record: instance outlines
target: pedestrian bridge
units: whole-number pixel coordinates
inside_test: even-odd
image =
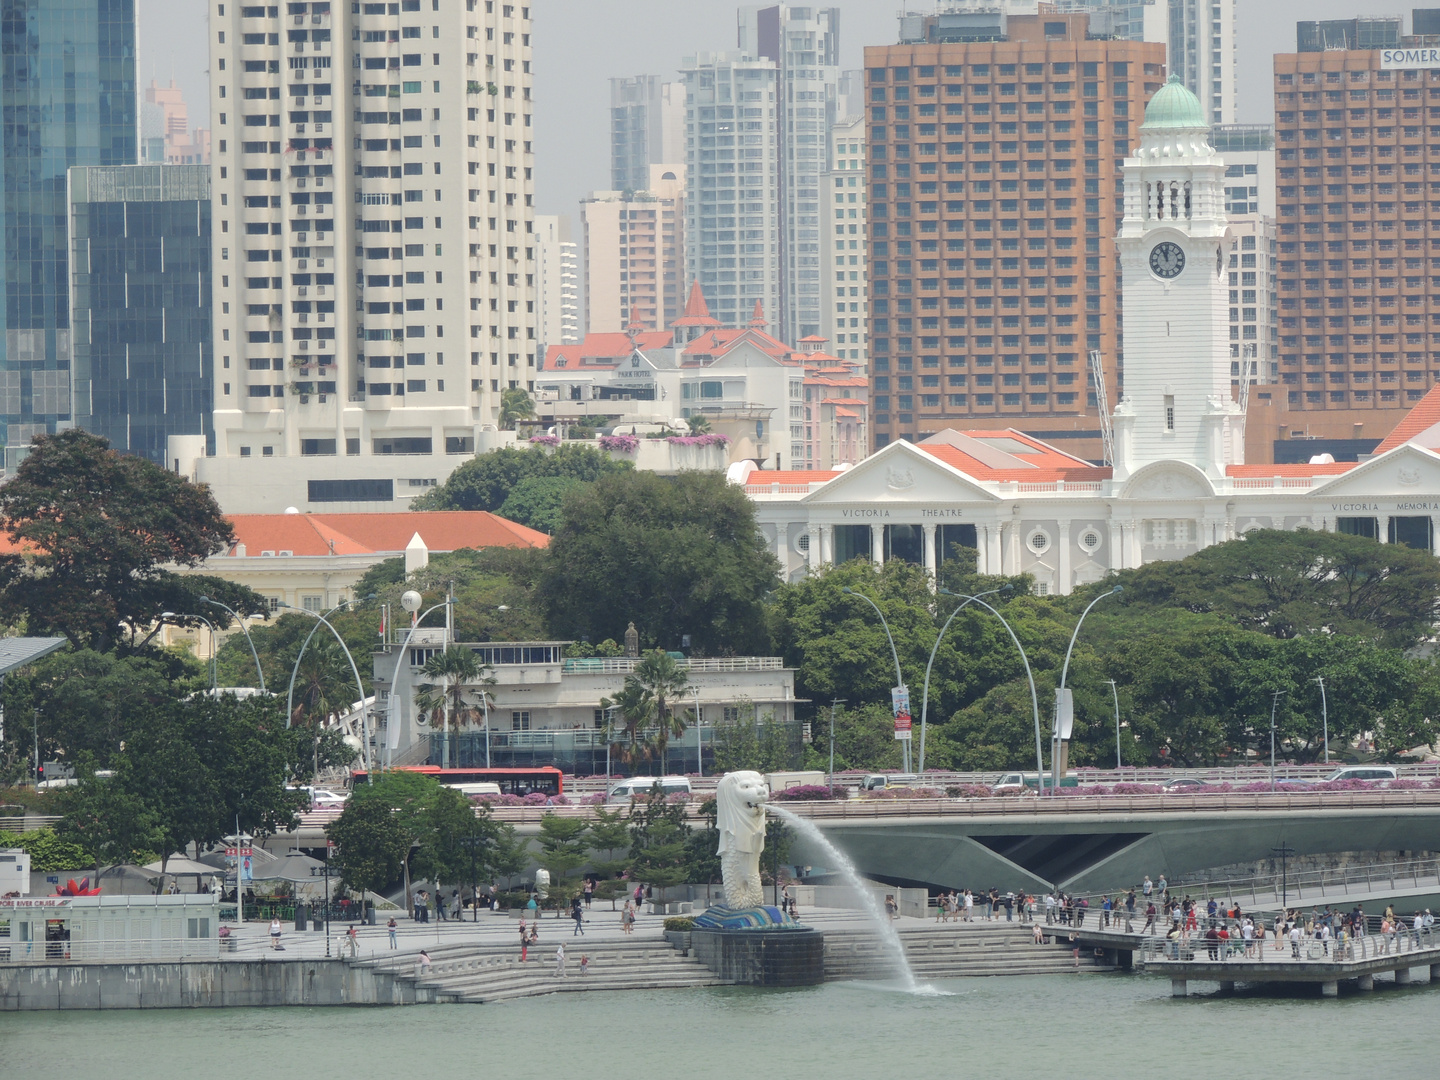
[[[1431,851],[1440,845],[1440,790],[1335,792],[1003,798],[790,803],[788,808],[813,820],[865,875],[882,881],[929,886],[1045,890],[1054,887],[1082,894],[1114,890],[1163,873],[1173,880],[1216,866],[1266,860],[1282,845],[1298,856],[1347,851]],[[824,866],[824,856],[799,837],[791,847],[791,862]]]
[[[1433,851],[1440,847],[1440,790],[1371,791],[1075,796],[1071,795],[909,800],[864,799],[786,803],[788,809],[815,822],[865,876],[892,883],[943,888],[1060,889],[1081,894],[1106,892],[1164,874],[1174,880],[1217,866],[1270,859],[1282,844],[1298,855],[1356,851]],[[594,806],[494,808],[494,818],[514,824],[521,835],[537,835],[543,814],[592,818]],[[324,829],[335,813],[303,814],[298,832],[278,834],[271,847],[324,847]],[[789,859],[801,865],[825,866],[825,857],[800,837],[793,842]],[[692,803],[692,823],[704,824]]]

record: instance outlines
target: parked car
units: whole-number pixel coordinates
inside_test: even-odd
[[[1164,782],[1161,787],[1167,792],[1179,792],[1192,791],[1210,786],[1207,782],[1195,777],[1174,777]]]

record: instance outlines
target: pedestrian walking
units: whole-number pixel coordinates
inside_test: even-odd
[[[587,910],[590,909],[595,887],[595,882],[593,878],[586,877],[583,888],[583,896],[584,906]],[[582,971],[584,958],[582,956]]]
[[[523,963],[527,962],[527,953],[529,940],[525,923],[522,917],[519,929],[521,950],[520,955],[520,962]]]
[[[557,948],[556,957],[556,966],[555,977],[566,977],[565,964],[565,954],[563,942],[561,942]]]
[[[621,926],[622,932],[628,935],[632,933],[635,919],[634,911],[634,907],[631,901],[627,900],[624,908],[622,912]]]
[[[269,932],[272,944],[272,951],[281,951],[281,946],[280,944],[282,929],[281,923],[278,914],[272,918],[270,925]]]
[[[887,917],[890,921],[895,921],[898,917],[898,907],[893,894],[886,894],[885,901],[885,909]]]
[[[575,924],[572,936],[580,935],[583,936],[585,932],[582,925],[584,913],[580,897],[576,897],[572,902],[571,913],[571,917]]]
[[[393,916],[388,920],[387,927],[389,942],[389,947],[392,951],[398,948],[397,934],[398,926],[396,920]]]
[[[1142,933],[1149,933],[1154,926],[1157,912],[1155,905],[1152,901],[1146,908],[1146,921]]]
[[[1298,961],[1301,957],[1300,948],[1300,943],[1302,936],[1302,932],[1298,923],[1291,925],[1289,939],[1291,944],[1292,958]]]
[[[446,906],[443,895],[443,891],[437,885],[434,901],[435,910],[438,921],[447,921]]]

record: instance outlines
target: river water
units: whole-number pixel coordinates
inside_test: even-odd
[[[1124,974],[953,980],[939,984],[953,996],[916,996],[861,983],[834,983],[803,990],[716,989],[565,994],[488,1006],[428,1006],[386,1009],[255,1009],[0,1014],[0,1075],[7,1080],[65,1080],[99,1076],[109,1080],[196,1080],[201,1077],[344,1077],[348,1080],[505,1075],[571,1075],[633,1078],[676,1076],[697,1080],[819,1075],[837,1079],[888,1076],[1037,1076],[1067,1078],[1155,1075],[1222,1080],[1382,1077],[1397,1080],[1440,1076],[1440,985],[1421,984],[1323,1000],[1310,990],[1287,997],[1253,995],[1170,997],[1168,980]]]

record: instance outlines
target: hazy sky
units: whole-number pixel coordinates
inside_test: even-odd
[[[720,0],[530,0],[534,17],[535,131],[537,208],[543,213],[575,214],[577,200],[590,190],[608,187],[608,78],[617,75],[672,74],[686,53],[731,49],[735,41],[735,4]],[[1300,19],[1345,18],[1376,11],[1375,0],[1237,0],[1240,76],[1238,121],[1270,122],[1273,112],[1270,55],[1295,50],[1294,23]],[[208,116],[208,51],[204,22],[209,0],[136,0],[140,11],[140,77],[144,85],[154,76],[164,82],[173,77],[182,87],[193,118],[203,124]],[[934,0],[898,4],[893,0],[828,0],[841,9],[842,64],[849,69],[861,67],[863,46],[893,42],[898,7],[930,11]],[[1385,5],[1385,10],[1408,11],[1409,3]]]

